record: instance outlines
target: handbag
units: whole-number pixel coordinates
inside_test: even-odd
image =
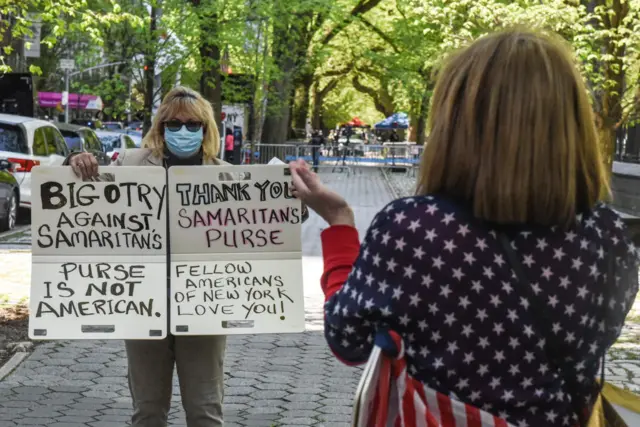
[[[533,316],[534,326],[538,333],[545,337],[545,350],[548,359],[553,368],[558,372],[564,380],[569,394],[572,398],[573,411],[577,415],[580,427],[628,427],[629,425],[619,413],[615,405],[606,398],[616,390],[621,390],[605,382],[605,367],[606,349],[601,356],[601,370],[599,384],[598,396],[590,413],[588,408],[582,407],[575,391],[579,386],[562,363],[560,358],[555,355],[551,348],[559,348],[550,342],[554,336],[551,332],[550,322],[546,315],[546,311],[540,300],[533,291],[525,275],[523,267],[508,238],[505,233],[499,233],[498,237],[510,265],[522,289],[526,294],[537,315]],[[614,284],[610,281],[615,281],[615,257],[611,251],[608,256],[608,268],[607,285],[604,291],[605,297]],[[640,398],[630,393],[625,392],[635,397],[635,404],[630,406],[636,410],[636,417],[640,409]],[[640,425],[634,421],[634,426]],[[607,320],[605,315],[605,329]],[[541,334],[547,332],[546,336]]]

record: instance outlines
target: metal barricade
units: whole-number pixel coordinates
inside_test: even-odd
[[[266,164],[275,157],[286,163],[296,159],[297,157],[297,144],[267,144],[257,143],[253,145],[249,144],[242,145],[242,164]]]
[[[313,146],[309,144],[264,144],[256,143],[251,150],[251,145],[247,144],[242,147],[242,164],[267,164],[274,156],[287,163],[297,159],[301,159],[323,171],[329,169],[333,172],[346,172],[350,174],[353,168],[369,167],[391,169],[396,172],[404,171],[415,176],[415,171],[418,167],[424,147],[409,143],[386,143],[379,145],[371,145],[362,143],[340,144],[327,144],[320,146]]]
[[[329,164],[335,166],[352,166],[385,168],[394,167],[400,167],[411,168],[419,164],[420,156],[423,148],[414,144],[374,145],[370,145],[361,143],[345,145],[344,144],[334,145],[327,145],[321,148],[319,152],[319,162],[322,164]],[[308,146],[300,146],[299,156],[310,163],[313,163],[313,147]]]

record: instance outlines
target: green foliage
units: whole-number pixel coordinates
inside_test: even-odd
[[[62,73],[57,69],[58,60],[71,55],[80,69],[108,62],[124,62],[119,66],[74,78],[74,89],[103,96],[106,113],[120,118],[129,107],[129,80],[133,82],[132,110],[141,109],[146,89],[143,79],[143,60],[154,62],[160,71],[162,86],[155,95],[167,92],[180,74],[182,83],[200,89],[203,75],[207,76],[206,88],[213,84],[211,77],[221,65],[230,66],[235,74],[248,75],[255,85],[254,93],[238,93],[223,86],[223,96],[235,102],[253,98],[257,122],[285,114],[296,93],[296,119],[319,114],[327,128],[357,115],[372,123],[389,111],[409,111],[414,125],[428,114],[428,103],[436,73],[451,52],[484,35],[502,29],[521,26],[560,34],[571,46],[591,92],[601,129],[609,129],[640,121],[640,0],[595,0],[591,2],[572,0],[297,0],[164,0],[160,3],[129,0],[0,0],[0,72],[9,71],[9,58],[16,57],[17,41],[29,34],[33,19],[42,20],[42,57],[28,62],[24,68],[39,76],[38,88],[60,90]],[[150,4],[160,7],[161,16],[151,32]],[[584,4],[596,5],[590,12]]]
[[[41,44],[51,49],[63,36],[71,34],[82,35],[84,42],[90,45],[102,46],[105,41],[99,29],[101,26],[129,22],[139,25],[143,22],[138,16],[122,8],[117,0],[102,0],[94,2],[87,0],[5,0],[0,3],[0,38],[3,48],[0,52],[0,72],[9,72],[12,68],[6,63],[9,55],[16,54],[13,42],[22,38],[33,35],[32,27],[33,23],[38,21],[48,28],[41,40]],[[30,68],[36,73],[40,71],[37,64]]]

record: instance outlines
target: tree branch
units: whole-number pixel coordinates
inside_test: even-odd
[[[351,64],[346,67],[342,69],[328,71],[319,75],[315,77],[319,79],[321,78],[328,77],[343,76],[349,73],[353,68],[354,64]]]
[[[351,23],[353,19],[369,11],[378,5],[383,0],[360,0],[352,10],[348,18],[340,22],[329,31],[325,36],[321,42],[322,45],[325,45],[329,43],[345,28]]]
[[[395,53],[400,53],[400,50],[392,39],[376,26],[368,20],[363,16],[359,15],[358,18],[365,26],[376,34],[386,42],[393,49]]]
[[[322,89],[319,91],[319,95],[322,100],[328,93],[335,89],[340,80],[339,78],[334,78]]]
[[[386,116],[389,114],[386,107],[380,98],[378,91],[365,85],[361,83],[358,76],[354,76],[352,79],[352,83],[355,89],[362,93],[367,95],[372,98],[376,109],[380,112]]]

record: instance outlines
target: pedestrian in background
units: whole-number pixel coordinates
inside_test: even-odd
[[[407,426],[419,418],[424,425],[453,426],[451,419],[466,420],[466,425],[561,426],[584,426],[599,390],[597,379],[605,354],[618,337],[638,290],[638,254],[619,215],[602,202],[609,193],[587,90],[564,41],[520,30],[486,36],[452,57],[441,72],[433,96],[428,144],[422,159],[416,196],[394,201],[377,214],[361,246],[352,211],[343,198],[327,188],[302,162],[291,163],[294,193],[331,225],[321,233],[325,271],[320,282],[325,294],[325,336],[333,352],[348,365],[367,362],[376,338],[390,329],[402,338],[407,369],[401,385],[419,390],[414,394],[401,394],[395,425]],[[464,413],[452,414],[452,401],[463,402]]]
[[[324,145],[325,141],[322,131],[314,130],[312,133],[310,144],[312,148],[312,152],[313,168],[314,172],[318,172],[319,163],[320,155],[320,148]]]
[[[223,365],[226,342],[226,336],[174,336],[170,334],[167,338],[160,340],[129,340],[125,342],[128,361],[128,380],[134,408],[131,427],[166,427],[171,404],[174,364],[177,370],[182,400],[188,427],[223,427],[222,405],[224,386],[224,372]],[[119,166],[155,166],[167,168],[179,165],[229,165],[216,158],[220,147],[220,138],[211,105],[198,93],[185,87],[177,87],[169,92],[159,107],[151,128],[143,141],[143,148],[126,150],[112,165]],[[78,176],[87,179],[98,176],[98,163],[92,154],[85,152],[72,155],[66,161]],[[157,286],[169,286],[169,282]]]
[[[233,132],[230,128],[226,128],[225,145],[225,160],[231,163],[233,158],[234,142],[234,136]]]

